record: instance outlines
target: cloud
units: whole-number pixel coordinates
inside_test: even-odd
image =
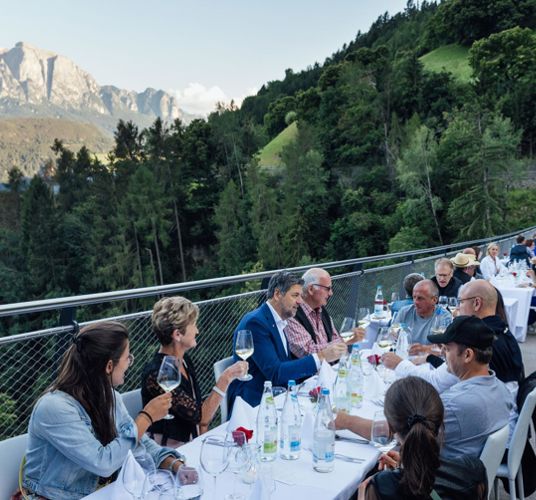
[[[181,90],[173,90],[172,92],[176,97],[178,101],[179,107],[189,113],[201,115],[207,115],[215,109],[217,103],[220,102],[227,104],[233,99],[236,105],[240,106],[244,98],[257,92],[257,89],[253,88],[247,89],[241,96],[233,98],[228,97],[224,91],[218,86],[207,87],[200,83],[189,83],[185,89]]]

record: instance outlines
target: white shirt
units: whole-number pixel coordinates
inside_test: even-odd
[[[279,334],[286,353],[288,356],[288,344],[284,329],[287,325],[287,321],[282,319],[277,312],[270,303],[269,301],[266,302],[274,318],[278,332]],[[318,371],[321,364],[318,356],[315,352],[312,355],[316,365]]]
[[[505,267],[498,257],[496,257],[495,262],[490,256],[486,256],[481,262],[480,266],[480,270],[484,279],[489,280],[493,277],[503,272],[507,272]]]
[[[444,363],[436,369],[432,367],[428,362],[421,365],[414,365],[410,360],[402,360],[394,370],[397,378],[402,378],[408,376],[416,376],[425,380],[431,384],[440,393],[448,389],[460,381],[458,377],[447,371],[447,363]]]

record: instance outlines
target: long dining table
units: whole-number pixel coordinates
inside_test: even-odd
[[[352,496],[365,476],[376,465],[380,452],[372,444],[357,442],[353,439],[360,437],[348,431],[338,431],[335,446],[335,453],[362,459],[361,463],[354,463],[335,458],[333,471],[328,473],[316,472],[313,468],[312,451],[302,448],[299,459],[295,460],[284,460],[278,456],[276,460],[268,463],[269,473],[272,478],[275,489],[270,498],[280,500],[298,500],[302,499],[313,500],[346,500]],[[180,447],[180,452],[187,457],[187,465],[196,468],[202,476],[203,488],[202,499],[224,499],[226,495],[234,492],[242,494],[247,500],[261,498],[255,494],[254,485],[244,483],[238,476],[227,470],[218,476],[216,493],[214,492],[213,479],[202,472],[200,461],[200,454],[202,439],[209,435],[224,437],[228,430],[228,423],[223,423],[207,433]],[[106,500],[111,498],[112,490],[114,499],[133,499],[127,491],[113,483],[86,497],[86,500]],[[360,416],[372,419],[375,413],[382,408],[382,403],[376,398],[367,399],[366,393],[361,408],[351,412]],[[312,403],[307,397],[299,397],[300,404],[303,414],[312,411]],[[314,385],[315,379],[308,381],[309,386]]]

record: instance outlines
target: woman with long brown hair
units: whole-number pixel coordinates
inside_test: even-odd
[[[182,456],[174,450],[161,447],[144,435],[149,425],[165,416],[171,403],[170,395],[165,394],[149,401],[134,420],[130,417],[119,395],[113,388],[123,383],[126,371],[134,359],[129,350],[128,332],[125,326],[118,322],[108,321],[85,326],[74,338],[73,342],[63,357],[58,377],[35,405],[31,415],[23,482],[24,494],[30,498],[65,499],[77,499],[92,493],[101,485],[114,479],[130,449],[135,455],[149,453],[159,467],[177,470],[183,463]]]
[[[420,378],[411,376],[395,381],[388,390],[385,397],[384,412],[391,431],[401,444],[400,452],[391,451],[380,458],[380,472],[363,482],[359,489],[359,500],[381,500],[431,499],[483,500],[487,498],[486,475],[485,468],[477,457],[464,456],[454,460],[447,460],[440,457],[441,437],[443,428],[444,408],[439,395],[432,385]]]

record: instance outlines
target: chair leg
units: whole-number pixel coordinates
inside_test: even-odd
[[[525,500],[524,491],[523,476],[522,471],[520,466],[517,476],[517,482],[519,494],[518,496],[520,500]]]
[[[516,492],[516,486],[515,479],[509,479],[510,495],[510,500],[515,500],[517,499]]]

